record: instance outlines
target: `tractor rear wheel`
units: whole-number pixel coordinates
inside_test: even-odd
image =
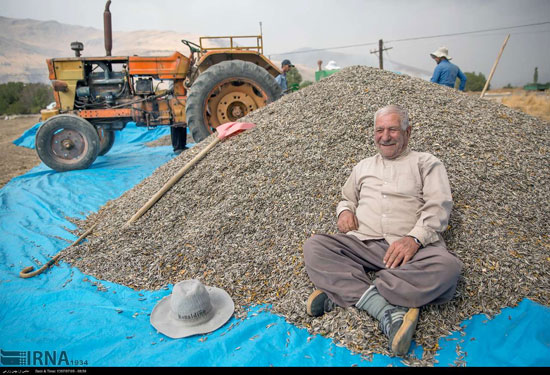
[[[102,156],[108,153],[112,147],[114,143],[115,139],[115,132],[112,130],[106,130],[100,127],[97,128],[97,129],[100,140],[100,145],[99,149],[98,156]]]
[[[186,104],[186,116],[188,125],[194,141],[198,143],[213,133],[216,127],[227,122],[233,122],[253,111],[278,99],[281,95],[281,89],[273,77],[266,70],[255,64],[239,60],[232,60],[219,63],[201,73],[190,89]]]
[[[63,114],[52,117],[45,121],[40,127],[37,132],[35,141],[37,153],[40,158],[46,165],[55,170],[60,172],[87,168],[94,162],[98,155],[100,147],[100,139],[95,127],[86,120],[74,115]]]

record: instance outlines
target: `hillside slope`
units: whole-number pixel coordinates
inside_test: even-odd
[[[84,44],[83,56],[105,56],[103,30],[87,27],[63,24],[55,21],[40,21],[28,19],[16,19],[0,17],[0,28],[2,32],[0,39],[0,83],[12,81],[49,83],[46,59],[54,57],[65,57],[74,56],[74,52],[70,48],[70,43],[77,40]],[[182,38],[197,42],[200,36],[190,33],[180,33],[172,31],[160,31],[141,30],[129,32],[113,32],[113,44],[112,55],[168,55],[177,50],[185,55],[189,53],[188,48],[181,43]]]

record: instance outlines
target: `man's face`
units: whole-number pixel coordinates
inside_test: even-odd
[[[285,73],[289,71],[290,69],[290,65],[283,65],[282,67],[282,71]]]
[[[407,147],[411,131],[410,125],[406,130],[401,130],[400,118],[398,114],[394,113],[389,113],[378,117],[374,130],[374,142],[383,158],[389,159],[393,159],[399,156]]]

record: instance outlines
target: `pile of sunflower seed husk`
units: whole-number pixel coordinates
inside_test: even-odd
[[[170,178],[213,140],[214,135],[160,167],[147,179],[79,224],[84,229],[95,223],[99,223],[87,242],[68,250],[64,259],[89,275],[139,289],[158,289],[185,279],[197,278],[205,284],[224,288],[234,299],[237,317],[241,319],[252,304],[272,304],[272,311],[291,323],[327,337],[368,359],[375,353],[389,355],[387,340],[378,328],[376,321],[356,308],[339,308],[319,318],[310,318],[305,312],[305,302],[314,288],[304,269],[302,245],[313,233],[337,233],[335,211],[341,196],[341,188],[356,162],[377,152],[372,140],[373,116],[376,110],[388,104],[398,104],[408,109],[413,128],[410,149],[432,153],[446,165],[455,204],[448,228],[444,235],[449,249],[463,261],[464,267],[454,299],[448,304],[423,307],[414,340],[424,349],[422,358],[407,357],[405,364],[428,366],[437,361],[438,340],[461,328],[460,323],[476,314],[486,314],[489,318],[527,298],[544,305],[550,305],[549,174],[550,124],[504,106],[419,79],[367,67],[356,66],[347,68],[315,84],[288,95],[240,120],[255,123],[256,127],[220,142],[144,215],[129,227],[123,226]]]

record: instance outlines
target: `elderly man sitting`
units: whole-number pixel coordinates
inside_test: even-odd
[[[461,261],[448,252],[441,234],[447,227],[452,205],[450,186],[444,165],[434,155],[409,150],[408,143],[411,132],[407,111],[397,106],[391,105],[378,110],[374,117],[374,141],[379,153],[359,162],[353,169],[342,189],[343,200],[337,206],[338,228],[341,234],[316,234],[306,241],[303,248],[307,273],[316,288],[307,301],[307,313],[312,316],[319,316],[333,309],[335,305],[343,307],[356,306],[378,320],[380,329],[389,339],[389,348],[397,356],[407,355],[416,326],[421,305],[445,303],[453,297],[462,267]],[[368,271],[374,271],[376,276],[372,281],[368,275]]]

